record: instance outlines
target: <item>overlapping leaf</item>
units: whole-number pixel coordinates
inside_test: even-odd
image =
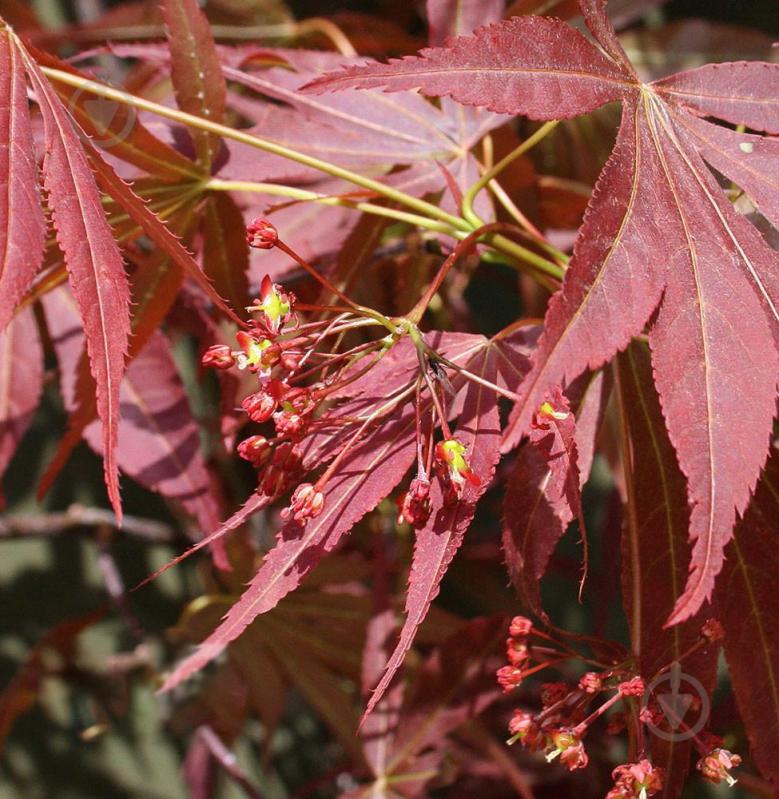
[[[711,692],[715,685],[718,645],[711,645],[682,660],[690,648],[698,642],[702,626],[712,610],[707,606],[685,622],[666,629],[664,625],[684,587],[690,550],[687,534],[690,514],[687,501],[686,484],[667,434],[657,394],[652,385],[650,355],[645,345],[635,342],[617,359],[617,400],[629,443],[626,458],[627,504],[623,528],[623,592],[626,612],[631,628],[632,647],[643,675],[648,679],[674,662],[679,662],[684,673],[700,681],[705,690]],[[653,762],[667,770],[661,797],[668,799],[679,796],[690,767],[691,740],[672,735],[667,737],[652,736]],[[695,724],[697,710],[691,711],[688,723]],[[672,732],[679,726],[670,720]]]
[[[38,179],[27,99],[25,72],[20,54],[7,32],[0,30],[0,332],[4,329],[12,317],[15,307],[30,285],[42,261],[45,232],[45,223],[38,193]]]
[[[745,134],[735,161],[724,147],[717,154],[691,130],[701,128],[696,116],[706,114],[760,131],[775,132],[779,126],[779,64],[741,63],[710,66],[642,85],[616,39],[599,0],[581,0],[581,10],[602,51],[561,22],[540,18],[515,18],[401,61],[346,69],[311,83],[311,90],[382,87],[388,91],[418,88],[429,95],[448,96],[467,104],[544,119],[580,115],[614,99],[623,101],[623,117],[614,152],[599,178],[561,291],[551,300],[533,368],[523,384],[504,447],[515,446],[549,389],[607,361],[649,322],[654,372],[669,433],[687,481],[692,510],[689,533],[694,542],[689,581],[669,621],[679,622],[694,614],[711,593],[737,513],[743,512],[765,456],[775,405],[778,360],[774,337],[779,319],[779,284],[776,255],[726,199],[700,155],[734,178],[770,212],[773,206],[763,173],[767,164],[745,170],[744,159],[760,140],[770,152],[772,140]],[[776,175],[776,158],[768,161],[769,175]]]
[[[576,483],[571,485],[572,477],[566,474],[566,456],[556,468],[539,448],[530,442],[519,451],[507,485],[504,503],[503,548],[509,573],[524,606],[541,617],[546,617],[540,601],[540,581],[546,572],[554,549],[571,522],[578,514],[576,503],[580,501],[572,492],[580,490],[589,475],[594,451],[595,440],[608,392],[604,387],[603,373],[580,377],[568,390],[575,414]]]
[[[194,421],[166,338],[157,330],[131,363],[123,379],[120,395],[122,418],[120,422],[117,459],[122,470],[143,485],[167,498],[178,502],[194,516],[203,532],[214,529],[219,522],[220,511],[200,449],[199,431]],[[61,388],[66,409],[72,410],[78,399],[78,366],[83,350],[83,338],[75,303],[64,286],[43,298],[48,325],[61,370]],[[87,425],[82,434],[96,453],[102,450],[101,429],[96,421]]]
[[[755,760],[761,771],[775,786],[779,785],[779,766],[775,754],[775,743],[779,735],[779,656],[776,643],[779,637],[779,615],[776,608],[775,576],[779,567],[779,556],[776,545],[777,523],[779,519],[779,450],[775,441],[768,462],[747,513],[736,529],[735,536],[726,549],[726,563],[715,592],[715,607],[725,629],[724,647],[737,704],[745,726]]]
[[[324,488],[324,510],[304,526],[292,519],[279,532],[276,544],[238,602],[229,610],[222,623],[200,646],[197,651],[180,663],[166,681],[163,688],[170,689],[199,670],[222,651],[232,640],[236,639],[257,616],[273,608],[286,594],[295,589],[326,553],[331,551],[358,521],[392,491],[404,476],[416,456],[415,407],[413,402],[404,402],[402,393],[387,397],[386,388],[373,375],[374,390],[379,396],[371,399],[367,386],[361,395],[335,411],[353,413],[357,406],[377,414],[377,425],[347,450]],[[465,364],[487,345],[483,337],[463,334],[430,334],[430,344],[454,363]],[[339,451],[353,433],[340,431],[336,436],[325,436],[325,441],[317,446],[315,433],[314,443],[304,442],[303,448],[308,454]],[[496,406],[496,395],[491,393],[491,407],[484,398],[483,414]],[[416,350],[405,343],[407,353],[416,361]],[[487,453],[485,466],[496,461]],[[412,624],[415,630],[424,614]],[[463,533],[467,524],[459,520]]]
[[[32,309],[26,309],[17,315],[0,335],[0,474],[1,478],[30,424],[39,400],[43,381],[43,353]],[[4,502],[0,490],[0,508]]]

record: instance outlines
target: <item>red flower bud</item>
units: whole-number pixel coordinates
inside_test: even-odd
[[[266,438],[260,435],[253,435],[239,443],[237,447],[237,451],[240,457],[252,463],[256,467],[260,467],[270,459],[272,452],[270,446]]]
[[[278,240],[278,232],[274,225],[268,220],[264,218],[258,217],[251,222],[247,227],[247,242],[250,247],[260,249],[272,249],[276,244]]]
[[[644,680],[640,677],[635,677],[621,683],[618,686],[619,693],[623,696],[642,697],[646,690]]]
[[[247,413],[252,421],[262,423],[271,418],[278,404],[276,399],[269,392],[259,392],[247,396],[242,402],[242,407]]]
[[[430,482],[424,477],[418,476],[411,481],[408,490],[399,496],[398,501],[399,514],[397,520],[399,524],[407,522],[416,529],[422,529],[426,524],[431,513],[430,488]]]
[[[300,523],[304,523],[320,514],[324,506],[324,495],[319,491],[311,483],[303,483],[296,488],[292,496],[290,505],[281,511],[281,517],[286,520],[291,517],[296,521]]]
[[[229,347],[225,345],[213,345],[206,350],[201,359],[201,363],[205,367],[223,370],[229,369],[235,365],[235,360]]]
[[[587,672],[579,679],[579,688],[590,694],[595,694],[602,690],[602,679],[599,674],[592,672]]]
[[[509,633],[512,637],[519,638],[523,638],[528,636],[532,630],[533,626],[531,619],[521,616],[515,616],[511,621],[509,629]]]

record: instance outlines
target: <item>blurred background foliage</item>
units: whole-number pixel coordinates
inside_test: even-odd
[[[369,595],[331,588],[369,575],[373,537],[389,530],[394,541],[393,509],[385,506],[363,523],[345,553],[325,562],[320,583],[316,575],[267,618],[265,635],[243,638],[252,696],[238,696],[231,661],[197,678],[174,696],[154,694],[160,668],[170,663],[181,642],[205,633],[224,609],[207,598],[237,590],[252,571],[252,554],[237,543],[233,553],[237,568],[232,585],[216,585],[209,569],[192,558],[136,593],[123,593],[186,546],[185,519],[158,497],[125,478],[122,492],[126,514],[138,520],[137,529],[118,533],[108,523],[91,523],[87,511],[106,507],[100,464],[89,449],[81,445],[44,502],[35,501],[35,487],[67,422],[56,387],[55,365],[50,363],[44,402],[3,483],[7,505],[0,521],[0,799],[176,799],[190,795],[181,771],[199,755],[192,745],[193,730],[205,723],[229,740],[241,766],[268,799],[331,796],[350,786],[346,771],[359,711],[359,655],[372,604]],[[777,0],[673,0],[639,17],[624,39],[631,58],[646,69],[667,72],[710,60],[764,57],[779,34]],[[567,536],[543,589],[546,603],[556,621],[574,630],[594,629],[624,639],[624,623],[615,598],[598,589],[613,584],[619,540],[609,515],[607,472],[597,467],[587,490],[595,546],[590,587],[584,606],[576,604],[574,580],[579,554],[573,535]],[[438,611],[421,636],[422,645],[436,644],[457,628],[457,618],[518,611],[502,565],[495,532],[500,514],[500,496],[484,502],[469,540],[446,577]],[[350,1],[210,0],[204,7],[215,23],[234,26],[281,25],[310,16],[332,16],[358,41],[370,26],[364,14],[376,15],[375,32],[384,27],[399,53],[423,44],[422,4],[398,0]],[[522,301],[513,273],[497,265],[488,265],[464,295],[473,319],[488,333],[513,320]],[[120,2],[101,0],[0,0],[0,15],[10,18],[31,8],[46,27],[92,22]],[[608,144],[609,125],[590,118],[555,139],[557,152],[538,150],[545,167],[590,184],[600,164],[567,164],[565,147],[588,126]],[[194,409],[204,412],[214,403],[213,384],[201,385],[185,338],[179,340],[179,360]],[[248,791],[213,769],[218,799],[245,797]],[[262,515],[251,522],[251,536],[262,546],[273,532]],[[390,555],[399,563],[406,561],[412,543],[407,533],[396,540]],[[714,711],[728,717],[730,699],[725,684]],[[719,795],[695,780],[685,796]],[[578,779],[570,796],[599,795]],[[375,37],[365,36],[373,55],[383,55]],[[556,787],[542,788],[538,796],[563,796]],[[249,492],[248,471],[233,478]],[[200,598],[182,619],[181,610],[195,597]],[[314,37],[303,40],[306,46],[326,46]],[[740,788],[728,795],[747,797],[750,789]],[[306,616],[306,602],[320,614]]]

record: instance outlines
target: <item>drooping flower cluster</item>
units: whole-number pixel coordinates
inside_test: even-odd
[[[647,738],[643,726],[658,729],[664,722],[663,710],[657,700],[649,694],[644,678],[630,670],[628,660],[596,671],[585,672],[574,685],[559,681],[541,684],[541,708],[537,713],[517,707],[508,723],[509,745],[517,742],[530,752],[543,752],[548,762],[558,760],[571,771],[587,767],[588,759],[583,740],[595,722],[622,702],[622,712],[609,713],[606,734],[619,734],[627,728],[638,743],[639,755],[637,761],[617,766],[612,773],[614,784],[605,799],[648,799],[663,790],[664,771],[649,760],[645,751]],[[506,647],[507,664],[497,670],[497,681],[506,693],[516,690],[527,676],[567,660],[583,659],[574,649],[534,626],[528,618],[518,616],[511,620]],[[690,737],[702,755],[697,767],[706,781],[736,783],[729,771],[742,763],[740,757],[723,748],[721,740],[707,732],[696,736],[692,730]],[[702,627],[699,639],[683,657],[721,638],[719,622],[709,618]],[[606,698],[590,712],[589,707],[598,696]],[[674,725],[686,730],[683,719],[674,719]]]
[[[414,324],[403,318],[392,320],[354,303],[325,280],[281,240],[273,224],[260,217],[247,226],[247,243],[257,249],[281,248],[323,284],[329,293],[339,297],[345,306],[305,306],[293,294],[267,276],[263,277],[258,298],[246,309],[252,316],[245,329],[236,332],[236,349],[223,344],[210,347],[202,356],[202,365],[220,370],[236,368],[256,376],[256,388],[241,401],[241,408],[251,422],[262,425],[272,421],[276,435],[254,433],[237,445],[238,455],[259,470],[258,490],[272,499],[292,490],[290,503],[281,515],[302,524],[319,515],[325,506],[324,487],[339,460],[358,439],[364,424],[335,456],[335,460],[316,482],[299,482],[306,472],[299,446],[305,437],[327,426],[345,428],[361,420],[334,418],[324,401],[358,378]],[[469,466],[464,445],[449,431],[441,386],[447,377],[437,355],[421,341],[418,332],[415,341],[421,365],[416,390],[418,467],[416,476],[398,501],[400,521],[422,529],[431,515],[430,474],[435,472],[442,484],[446,501],[458,501],[466,485],[477,486],[480,481]],[[336,352],[345,332],[370,324],[386,326],[392,332],[383,339],[368,341],[343,352]],[[433,424],[421,424],[420,386],[427,385],[431,395],[429,410],[433,415]],[[309,309],[333,318],[321,318],[302,324],[298,314]],[[440,424],[445,439],[434,446],[434,429]]]

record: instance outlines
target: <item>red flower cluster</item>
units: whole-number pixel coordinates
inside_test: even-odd
[[[663,788],[664,774],[663,769],[657,768],[648,759],[642,759],[636,763],[621,765],[614,769],[612,776],[615,782],[614,788],[607,794],[606,799],[644,799],[655,795]]]

